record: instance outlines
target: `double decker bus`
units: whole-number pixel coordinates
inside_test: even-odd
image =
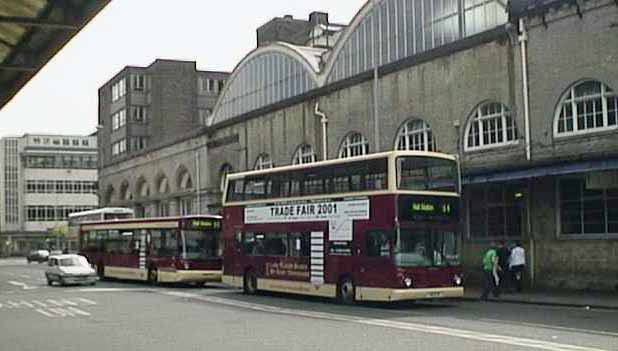
[[[221,216],[198,215],[178,217],[127,219],[121,220],[86,222],[80,224],[80,254],[85,255],[94,266],[100,278],[114,278],[147,281],[153,284],[162,283],[203,283],[221,280],[222,251],[220,242]]]
[[[350,158],[227,175],[223,202],[223,230],[224,246],[223,283],[243,289],[248,295],[262,290],[338,298],[343,304],[358,301],[389,301],[463,297],[462,270],[459,257],[461,242],[459,226],[460,189],[458,162],[455,157],[441,153],[408,151],[394,151]]]
[[[115,219],[119,219],[134,218],[134,212],[131,208],[113,207],[105,207],[107,208],[102,208],[77,212],[71,213],[68,216],[68,231],[66,241],[66,251],[72,251],[77,249],[79,229],[79,225],[81,222],[94,221],[99,221]]]

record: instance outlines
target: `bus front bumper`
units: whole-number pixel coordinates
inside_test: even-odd
[[[177,283],[191,283],[220,282],[222,274],[221,270],[177,270],[175,271],[159,271],[158,279],[160,282]]]
[[[417,289],[412,288],[408,289],[392,289],[384,288],[362,287],[356,287],[356,299],[360,301],[399,301],[408,300],[431,299],[456,298],[464,296],[464,287],[435,288]]]

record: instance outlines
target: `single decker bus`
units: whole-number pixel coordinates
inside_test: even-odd
[[[221,216],[196,215],[179,217],[126,219],[122,220],[85,222],[80,224],[80,254],[84,255],[95,268],[100,278],[114,278],[147,281],[153,284],[162,283],[188,283],[203,284],[209,282],[221,281],[222,250],[220,240]]]
[[[119,219],[134,218],[134,209],[118,207],[105,207],[107,208],[102,208],[70,213],[68,216],[68,231],[66,239],[66,251],[71,252],[78,249],[79,225],[81,222],[111,220],[112,219]]]
[[[243,289],[248,295],[262,290],[338,298],[343,304],[358,301],[390,301],[463,297],[462,269],[459,254],[461,243],[459,210],[460,206],[460,173],[456,157],[442,153],[414,151],[394,151],[348,158],[227,175],[223,203],[223,228],[224,248],[223,283]]]

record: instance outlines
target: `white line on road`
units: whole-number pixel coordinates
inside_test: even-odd
[[[44,315],[48,317],[54,318],[53,317],[55,316],[51,314],[42,309],[36,309],[35,311]]]
[[[82,292],[145,292],[156,291],[155,289],[139,288],[82,288],[84,289],[79,289],[75,291]]]
[[[68,307],[67,309],[70,311],[80,315],[86,316],[90,316],[91,314],[87,312],[77,308],[73,307]]]
[[[235,307],[239,307],[256,311],[289,315],[337,321],[342,321],[366,325],[376,326],[394,329],[407,330],[430,334],[435,334],[474,340],[484,342],[495,343],[525,347],[535,349],[551,351],[607,351],[602,349],[550,342],[538,340],[484,333],[418,323],[398,322],[380,319],[362,319],[343,315],[295,310],[236,301],[226,299],[174,291],[161,291],[162,294],[171,296],[188,298]]]
[[[8,283],[15,286],[19,286],[21,287],[25,290],[30,290],[35,289],[37,288],[33,286],[29,286],[25,283],[20,282],[16,281],[8,281]]]
[[[566,327],[549,325],[538,323],[521,322],[515,321],[495,319],[480,319],[480,321],[490,322],[493,323],[498,322],[502,324],[508,324],[524,326],[533,327],[538,328],[538,327],[556,330],[577,332],[602,335],[614,337],[618,337],[618,333],[614,333],[605,331],[599,331],[586,329]]]
[[[81,298],[76,298],[76,300],[79,300],[87,304],[92,305],[96,305],[98,304],[94,301],[87,299],[83,298],[79,297]]]
[[[74,302],[70,301],[66,299],[62,299],[61,302],[62,303],[69,306],[77,306],[78,304]]]
[[[28,275],[18,275],[22,278],[30,279],[32,277]]]
[[[62,308],[50,308],[49,311],[56,313],[58,316],[63,317],[67,316],[70,317],[74,317],[75,315],[71,312]]]
[[[58,302],[58,301],[50,299],[45,300],[51,304],[62,307],[63,305],[63,304]]]
[[[47,308],[48,307],[47,304],[44,303],[40,301],[36,300],[32,300],[33,303],[38,305],[44,308]]]
[[[23,300],[18,303],[21,305],[23,305],[30,308],[34,308],[34,305],[26,301]]]

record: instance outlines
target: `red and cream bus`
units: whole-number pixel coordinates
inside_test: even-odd
[[[220,238],[221,216],[201,216],[194,216],[159,218],[122,219],[81,223],[80,228],[80,254],[84,255],[95,267],[99,276],[114,278],[148,281],[152,283],[179,283],[183,282],[202,283],[221,280],[221,266],[222,262]]]
[[[224,253],[223,282],[243,289],[247,293],[264,290],[330,297],[335,297],[345,303],[365,300],[388,301],[458,297],[463,296],[462,275],[459,254],[461,243],[459,223],[460,188],[458,162],[454,156],[432,152],[395,151],[350,158],[227,175],[224,199],[223,220]]]

